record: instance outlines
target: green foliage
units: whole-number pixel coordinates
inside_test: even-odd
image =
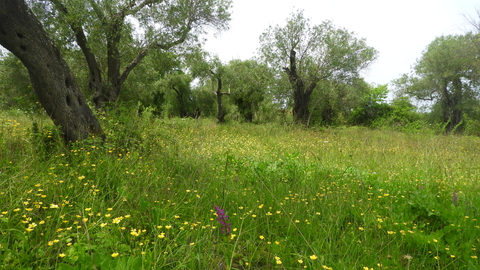
[[[202,117],[211,118],[215,116],[216,114],[216,106],[215,95],[212,89],[211,85],[205,85],[192,90],[192,95],[195,102],[196,109],[197,108],[198,108]]]
[[[265,99],[266,93],[273,80],[273,75],[267,66],[261,64],[254,60],[248,60],[244,61],[238,60],[232,60],[226,67],[226,78],[225,82],[228,86],[231,93],[231,99],[238,109],[243,118],[248,122],[252,122],[254,116],[258,110],[260,103]]]
[[[420,100],[427,100],[432,101],[431,111],[440,120],[436,122],[444,123],[445,132],[461,132],[464,128],[464,122],[462,118],[464,113],[470,114],[473,109],[478,102],[479,93],[478,82],[478,68],[480,67],[477,62],[478,49],[476,35],[470,33],[462,35],[456,35],[442,36],[437,38],[427,47],[422,56],[415,65],[411,75],[405,75],[396,82],[400,92],[416,98]]]
[[[153,71],[163,71],[171,67],[173,62],[169,54],[187,56],[189,51],[196,51],[202,43],[199,37],[210,29],[214,29],[219,31],[228,29],[228,24],[230,20],[230,11],[232,4],[230,0],[188,0],[127,2],[121,1],[67,1],[53,0],[51,1],[30,1],[30,5],[44,24],[46,29],[60,38],[56,40],[57,45],[70,54],[77,56],[80,48],[86,64],[83,69],[89,72],[79,72],[86,80],[84,86],[90,90],[96,108],[103,108],[106,103],[117,101],[123,86],[130,74],[142,61],[149,54],[161,54],[165,64],[161,67],[154,67]],[[132,101],[132,95],[135,101],[142,101],[146,106],[150,106],[155,92],[150,92],[151,79],[156,80],[152,75],[152,67],[145,73],[140,81],[131,82],[130,93],[123,100]],[[151,63],[162,62],[154,59]],[[179,113],[184,116],[184,112]]]
[[[384,118],[391,114],[392,108],[388,104],[384,103],[388,93],[387,85],[380,85],[376,87],[370,87],[368,92],[363,96],[358,107],[354,109],[350,117],[349,122],[354,125],[359,125],[372,126],[373,123],[379,119]]]
[[[321,110],[319,117],[326,124],[334,123],[338,110],[335,103],[342,100],[345,96],[355,96],[355,87],[348,87],[360,78],[360,71],[368,66],[376,59],[377,51],[367,45],[365,39],[357,38],[354,33],[341,28],[336,28],[331,21],[326,21],[318,25],[310,25],[310,20],[305,18],[302,11],[296,11],[287,21],[286,25],[282,27],[278,25],[269,27],[260,37],[260,52],[262,59],[276,71],[276,79],[281,80],[287,80],[289,84],[289,99],[293,100],[293,111],[295,120],[308,125],[313,113],[309,113],[311,95],[316,91],[321,93],[312,95],[318,97],[312,108]],[[336,96],[331,104],[329,96]],[[285,82],[278,85],[286,85]],[[277,97],[280,101],[283,97]]]
[[[27,112],[38,112],[41,108],[36,101],[37,100],[32,88],[27,70],[23,65],[19,59],[12,54],[8,54],[4,55],[0,55],[0,108],[5,110],[12,109],[18,109]]]
[[[193,99],[192,92],[190,86],[192,80],[191,76],[187,75],[180,71],[176,71],[166,75],[162,80],[158,81],[156,85],[161,93],[163,93],[166,98],[166,102],[164,106],[164,112],[165,116],[170,117],[186,117],[188,116],[193,117],[195,109],[194,107],[196,106]]]
[[[389,104],[385,102],[388,92],[387,85],[380,85],[375,87],[369,87],[369,91],[363,96],[357,108],[355,108],[349,117],[349,123],[352,125],[361,125],[369,127],[378,128],[385,127],[399,131],[416,132],[426,125],[421,120],[420,114],[416,112],[416,107],[411,104],[408,97],[398,97]]]

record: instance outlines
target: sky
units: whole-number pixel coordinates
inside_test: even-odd
[[[355,32],[358,37],[366,39],[367,44],[379,51],[379,56],[375,63],[362,73],[366,81],[373,84],[387,84],[405,73],[409,73],[416,60],[421,57],[422,53],[429,43],[439,36],[453,34],[462,34],[473,29],[463,15],[474,16],[480,7],[480,0],[466,0],[335,0],[233,0],[232,19],[229,30],[216,36],[210,35],[205,45],[206,50],[219,56],[222,61],[227,62],[233,59],[239,59],[246,60],[258,55],[259,37],[269,26],[277,25],[284,26],[291,13],[299,9],[304,10],[304,16],[310,19],[312,25],[319,24],[326,20],[331,20],[335,26]]]

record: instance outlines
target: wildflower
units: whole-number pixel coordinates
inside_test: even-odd
[[[258,237],[262,240],[264,240],[266,238],[262,235],[261,235]]]
[[[311,255],[310,258],[312,260],[316,260],[318,257],[315,255]]]
[[[282,264],[282,262],[280,258],[281,257],[275,256],[276,264]]]
[[[115,253],[117,252],[113,253],[110,255],[114,258],[115,258],[120,255],[118,254],[120,253]]]
[[[139,236],[141,233],[141,231],[136,229],[131,229],[130,235],[131,234],[133,236]]]
[[[228,223],[229,219],[228,215],[225,214],[225,210],[215,205],[214,207],[216,211],[217,217],[217,219],[222,226],[221,228],[221,232],[226,235],[230,235],[231,223]]]
[[[458,204],[458,195],[455,193],[453,193],[452,196],[452,202],[456,207]]]
[[[158,238],[163,239],[165,237],[165,233],[163,231],[159,236],[158,234]]]
[[[62,253],[60,253],[59,256],[60,257],[62,258],[66,256],[66,254]]]
[[[120,222],[123,218],[124,217],[116,217],[118,218],[114,218],[112,221],[112,223],[119,224]]]

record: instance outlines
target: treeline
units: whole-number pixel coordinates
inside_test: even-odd
[[[168,1],[69,1],[52,0],[48,1],[28,1],[29,5],[61,52],[92,108],[105,111],[120,106],[138,109],[139,113],[146,110],[158,117],[216,117],[219,122],[232,121],[263,123],[275,121],[292,122],[308,126],[323,125],[361,125],[371,127],[386,126],[400,130],[416,130],[429,126],[442,132],[480,135],[480,107],[479,74],[480,36],[475,32],[458,35],[437,37],[425,50],[411,72],[394,81],[390,90],[386,85],[370,85],[361,76],[361,72],[376,60],[378,52],[354,33],[336,26],[330,20],[314,26],[301,10],[293,12],[284,25],[271,26],[261,34],[258,55],[249,60],[222,61],[202,48],[202,38],[207,30],[227,31],[232,7],[231,1],[184,0]],[[27,70],[14,54],[3,53],[0,59],[0,106],[1,110],[18,109],[32,113],[43,111],[32,89]],[[395,98],[387,102],[388,93]]]

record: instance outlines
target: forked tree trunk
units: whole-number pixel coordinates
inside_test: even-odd
[[[292,49],[290,52],[290,66],[284,69],[288,76],[291,85],[293,89],[293,97],[294,101],[293,114],[295,122],[307,124],[309,116],[309,112],[308,108],[310,101],[311,95],[316,86],[317,82],[314,81],[307,85],[305,83],[305,79],[300,76],[297,72],[296,59],[296,52]]]
[[[27,69],[37,98],[50,117],[57,126],[61,126],[65,141],[72,142],[88,138],[89,133],[103,136],[102,128],[91,110],[88,106],[85,98],[81,92],[71,71],[59,52],[38,20],[23,0],[1,0],[0,5],[0,44],[20,59]]]

